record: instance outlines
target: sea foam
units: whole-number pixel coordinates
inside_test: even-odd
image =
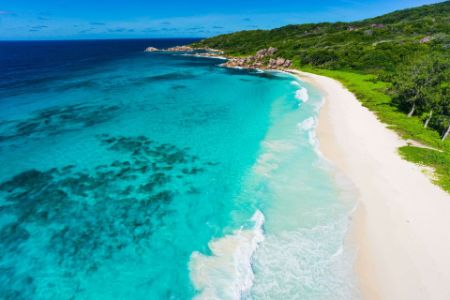
[[[308,131],[314,129],[316,125],[316,121],[314,117],[310,117],[306,119],[298,124],[298,126],[301,130]]]
[[[319,142],[317,138],[316,131],[317,123],[317,119],[313,117],[309,117],[297,125],[300,130],[303,131],[307,132],[308,136],[308,140],[309,144],[313,147],[317,154],[321,155],[319,148]]]
[[[296,98],[301,101],[303,102],[307,102],[309,100],[309,96],[308,91],[305,87],[302,87],[296,91]]]
[[[292,83],[291,84],[295,86],[300,87],[301,86],[299,82],[295,80],[290,82]]]
[[[280,155],[286,154],[286,153],[295,149],[295,146],[287,140],[280,139],[280,140],[265,141],[261,144],[264,150],[259,156],[256,163],[253,168],[253,172],[256,174],[261,175],[266,177],[270,177],[272,172],[278,168],[279,166]]]
[[[252,229],[242,229],[237,230],[232,234],[210,241],[208,245],[212,253],[211,256],[196,252],[192,253],[189,265],[191,280],[199,293],[194,299],[241,299],[242,296],[248,293],[253,284],[254,276],[251,263],[253,254],[259,245],[264,239],[263,227],[264,221],[264,216],[262,212],[257,210],[251,220],[255,223]]]
[[[301,294],[302,299],[333,299],[340,300],[357,298],[357,288],[353,285],[354,281],[352,269],[355,254],[349,247],[342,244],[347,232],[348,224],[346,216],[336,221],[310,228],[301,228],[291,231],[284,231],[275,235],[269,234],[255,255],[254,270],[259,274],[254,283],[249,299],[299,299]]]

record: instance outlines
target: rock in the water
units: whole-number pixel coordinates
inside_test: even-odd
[[[159,49],[154,47],[149,47],[145,49],[145,52],[152,52],[159,51]]]

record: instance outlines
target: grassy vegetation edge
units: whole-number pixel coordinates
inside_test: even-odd
[[[403,138],[407,140],[413,140],[418,142],[433,149],[408,145],[399,149],[399,154],[405,159],[414,163],[429,167],[434,170],[434,176],[430,179],[450,194],[450,140],[441,141],[439,134],[435,131],[424,127],[420,119],[415,117],[408,117],[405,113],[400,111],[393,105],[390,97],[387,92],[389,84],[378,80],[376,76],[343,71],[302,67],[302,71],[308,72],[333,78],[339,81],[350,91],[355,94],[357,98],[363,105],[376,114],[379,120],[395,131]]]

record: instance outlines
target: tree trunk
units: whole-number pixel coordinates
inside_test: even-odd
[[[416,106],[414,102],[413,105],[409,113],[408,112],[408,117],[411,117],[414,113]]]
[[[424,125],[424,128],[427,128],[430,120],[431,120],[433,113],[433,109],[432,111],[431,109],[430,114]]]
[[[447,129],[445,133],[442,138],[442,142],[443,141],[446,139],[450,132],[450,122],[449,120],[449,124]]]

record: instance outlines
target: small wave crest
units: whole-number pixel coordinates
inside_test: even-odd
[[[314,129],[316,125],[316,121],[314,117],[310,117],[306,119],[298,124],[298,126],[301,130],[306,131],[308,131]]]
[[[280,159],[280,154],[284,154],[295,149],[294,145],[288,141],[284,140],[273,140],[269,141],[266,141],[262,143],[264,151],[259,156],[256,164],[254,165],[253,170],[255,173],[266,177],[270,177],[270,174],[279,167]]]
[[[212,253],[211,256],[196,252],[192,253],[189,265],[191,280],[199,294],[194,298],[199,300],[204,299],[240,299],[242,295],[247,294],[253,284],[254,276],[251,263],[252,257],[259,244],[264,240],[263,226],[264,222],[264,216],[262,212],[257,210],[251,219],[254,224],[252,229],[242,229],[237,230],[230,235],[210,241],[209,246]]]
[[[295,86],[300,87],[301,86],[299,82],[295,80],[290,82],[292,83],[291,84]]]
[[[302,87],[296,91],[296,95],[295,97],[299,100],[303,102],[307,102],[309,100],[309,96],[308,91],[305,87]]]
[[[308,133],[308,140],[309,144],[313,147],[316,152],[316,153],[320,154],[318,141],[315,130],[317,126],[317,119],[313,117],[309,117],[297,125],[300,130]]]

